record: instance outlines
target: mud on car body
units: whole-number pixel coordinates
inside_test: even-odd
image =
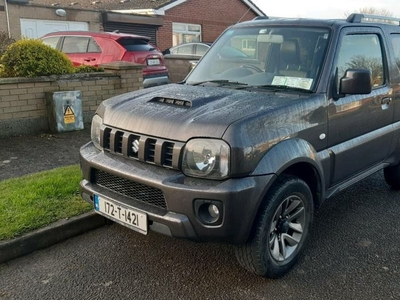
[[[195,240],[228,242],[234,245],[237,259],[244,268],[265,277],[280,277],[295,265],[305,247],[315,211],[324,201],[340,191],[379,170],[384,169],[385,179],[393,188],[400,188],[399,102],[400,98],[400,26],[380,23],[363,23],[364,15],[354,14],[345,20],[269,19],[255,20],[235,25],[225,31],[182,83],[167,85],[121,95],[102,102],[92,121],[92,141],[82,147],[80,152],[83,177],[81,184],[82,197],[93,204],[97,213],[144,234],[150,230],[175,237]],[[238,57],[237,52],[247,54]]]

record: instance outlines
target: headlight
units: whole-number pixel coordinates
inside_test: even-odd
[[[188,142],[185,147],[182,166],[182,170],[184,174],[189,176],[206,178],[211,179],[222,179],[227,177],[229,173],[230,152],[230,148],[228,144],[222,140],[204,139],[193,139]]]
[[[100,131],[102,123],[102,119],[99,115],[95,115],[92,120],[91,129],[91,139],[96,147],[99,149],[101,149],[100,142]]]

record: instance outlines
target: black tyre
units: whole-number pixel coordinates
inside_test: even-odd
[[[400,190],[400,163],[397,164],[397,165],[386,167],[384,170],[384,176],[385,180],[393,189]]]
[[[268,192],[255,222],[252,234],[250,240],[245,244],[236,247],[235,251],[236,257],[240,264],[246,269],[252,272],[265,277],[276,278],[282,276],[287,272],[295,265],[303,251],[308,237],[312,222],[314,208],[312,194],[307,184],[297,177],[282,174]]]

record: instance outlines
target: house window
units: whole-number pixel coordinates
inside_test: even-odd
[[[194,24],[178,23],[173,23],[173,46],[175,46],[183,43],[196,42],[200,42],[201,40],[201,25]]]
[[[243,39],[242,42],[242,50],[254,50],[256,49],[257,41],[255,40]]]

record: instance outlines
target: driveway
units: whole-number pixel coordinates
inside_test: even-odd
[[[183,240],[178,240],[151,233],[147,237],[117,225],[107,226],[0,266],[0,299],[282,299],[400,299],[400,193],[391,190],[385,183],[380,172],[335,197],[325,204],[315,217],[314,228],[305,255],[298,265],[284,278],[277,280],[262,279],[241,269],[236,261],[232,250],[228,245],[195,243]]]

